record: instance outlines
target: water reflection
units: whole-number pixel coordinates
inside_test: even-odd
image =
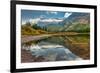
[[[67,60],[65,61],[76,60],[80,60],[87,58],[89,58],[89,56],[87,57],[86,55],[89,55],[89,44],[88,45],[89,41],[89,36],[60,36],[58,37],[52,37],[37,41],[38,42],[34,43],[36,41],[33,41],[33,44],[31,41],[31,45],[25,45],[25,43],[22,47],[22,49],[24,49],[30,51],[31,54],[33,54],[31,55],[35,57],[37,62],[38,62],[40,58],[42,58],[42,62],[49,61],[62,61]],[[81,44],[82,46],[79,45]],[[82,47],[83,46],[85,47]],[[85,55],[85,58],[84,57]]]

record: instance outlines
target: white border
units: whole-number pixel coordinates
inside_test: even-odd
[[[31,68],[47,67],[62,66],[68,66],[77,65],[81,65],[94,64],[94,10],[92,9],[78,8],[63,7],[59,7],[45,6],[39,6],[31,5],[33,6],[29,5],[16,5],[16,69]],[[37,63],[39,62],[27,63],[21,63],[21,37],[20,39],[21,35],[21,9],[32,10],[42,10],[57,11],[62,11],[67,12],[65,11],[69,12],[67,11],[72,12],[85,12],[83,13],[87,12],[85,13],[89,12],[90,14],[90,26],[91,24],[90,29],[90,36],[91,34],[90,39],[90,49],[91,47],[90,54],[90,60],[86,60],[74,61],[61,61],[57,62],[59,61],[53,62],[41,62]]]

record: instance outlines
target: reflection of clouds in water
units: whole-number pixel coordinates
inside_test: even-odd
[[[32,45],[30,49],[30,51],[33,53],[31,54],[35,56],[39,57],[37,56],[42,56],[48,61],[54,61],[57,60],[55,61],[68,60],[78,60],[82,59],[80,58],[74,54],[68,49],[65,47],[61,45],[53,44],[45,42],[40,43],[42,42],[38,43],[38,45]]]
[[[69,49],[61,45],[56,44],[47,42],[40,42],[36,45],[34,45],[34,44],[30,46],[25,46],[25,45],[21,47],[27,50],[31,50],[30,51],[32,54],[33,55],[36,57],[43,56],[41,57],[45,58],[46,61],[58,61],[71,60],[81,60],[81,58],[72,53]]]

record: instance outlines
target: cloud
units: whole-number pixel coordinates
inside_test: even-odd
[[[64,20],[61,19],[43,19],[45,20],[40,20],[40,22],[60,22]]]
[[[57,15],[57,12],[53,11],[48,11],[45,13],[49,14],[53,14]]]
[[[64,16],[66,18],[67,18],[73,13],[66,12]]]
[[[41,18],[42,16],[40,16],[39,18],[33,18],[33,19],[29,19],[28,21],[22,21],[22,24],[25,24],[26,22],[29,22],[33,24],[37,24],[38,22],[47,22],[48,23],[56,22],[58,23],[63,21],[63,19],[49,18],[49,19],[46,19],[46,18],[43,19]],[[43,17],[44,17],[44,16]]]
[[[23,19],[22,24],[23,25],[28,21],[24,21]]]
[[[57,22],[58,23],[63,21],[63,19],[45,19],[37,18],[35,19],[30,19],[30,22],[33,23],[44,22],[46,22],[51,23],[49,22],[53,23],[51,22]]]
[[[33,19],[28,20],[32,23],[38,23],[40,20],[40,18],[36,18],[34,19]]]
[[[30,22],[34,24],[34,23],[38,23],[39,20],[40,22],[40,18],[34,18],[34,19],[22,20],[22,25],[28,23],[26,22]]]

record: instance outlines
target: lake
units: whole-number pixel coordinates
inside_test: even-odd
[[[64,36],[56,36],[50,37],[40,40],[36,41],[32,41],[24,44],[20,47],[22,47],[22,49],[26,50],[31,53],[31,54],[34,58],[32,59],[36,59],[32,61],[35,62],[39,62],[54,61],[65,61],[80,60],[85,60],[90,58],[90,51],[89,42],[90,40],[89,35],[80,35],[70,36],[64,35],[66,36],[62,35]]]

